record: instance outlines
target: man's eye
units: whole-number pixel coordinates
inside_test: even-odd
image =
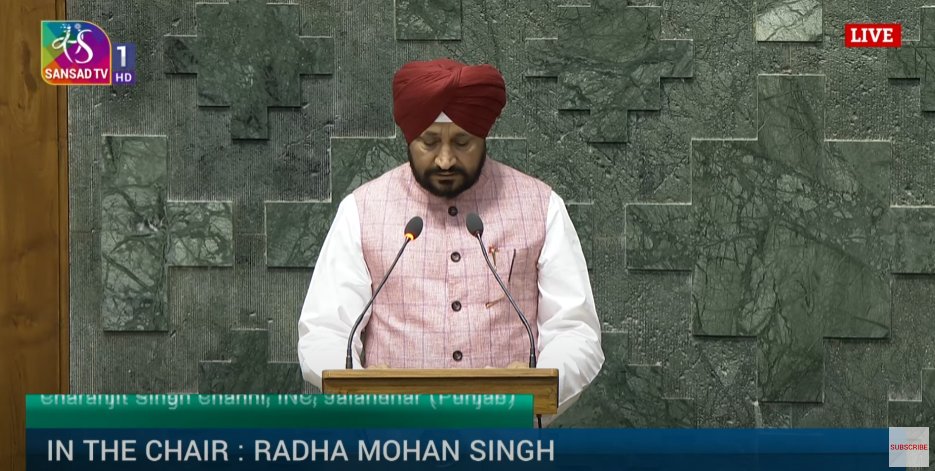
[[[423,140],[423,144],[430,147],[434,146],[439,143],[437,142],[439,141],[427,140]]]
[[[456,141],[455,144],[460,147],[465,147],[469,145],[470,143],[470,141],[459,141],[461,142]]]

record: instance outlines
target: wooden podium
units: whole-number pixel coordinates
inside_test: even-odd
[[[494,368],[479,368],[467,369],[453,368],[451,369],[379,369],[329,370],[323,371],[322,392],[326,394],[528,394],[533,396],[533,407],[535,415],[548,415],[557,413],[558,403],[558,369]]]

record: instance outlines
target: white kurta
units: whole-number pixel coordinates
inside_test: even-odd
[[[604,357],[601,347],[601,334],[586,265],[579,239],[561,198],[552,191],[547,214],[545,239],[538,261],[538,367],[559,369],[559,415],[572,405],[597,375],[603,365]],[[298,356],[304,378],[320,389],[322,370],[344,369],[347,339],[354,322],[371,296],[372,279],[365,263],[361,245],[361,231],[358,210],[353,193],[342,201],[320,252],[298,323]],[[360,334],[369,319],[369,312],[354,337],[354,366],[359,369],[362,346]],[[382,278],[383,274],[377,274],[377,282]]]

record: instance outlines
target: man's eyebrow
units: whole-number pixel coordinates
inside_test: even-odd
[[[424,133],[419,137],[438,137],[439,135],[439,133],[432,131],[428,131]]]

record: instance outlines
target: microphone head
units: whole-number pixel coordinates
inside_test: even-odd
[[[469,213],[466,218],[466,226],[468,231],[471,235],[476,237],[482,235],[484,230],[484,226],[482,221],[480,217],[475,213]]]
[[[423,229],[423,220],[420,216],[415,216],[409,220],[405,228],[404,233],[405,237],[411,241],[419,237]]]

